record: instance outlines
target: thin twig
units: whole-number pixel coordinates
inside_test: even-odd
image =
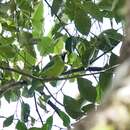
[[[36,98],[35,93],[33,94],[35,105],[36,111],[42,124],[43,126],[44,124],[42,120],[41,116],[38,109]]]
[[[70,37],[71,37],[71,35],[66,28],[65,28],[63,23],[59,16],[54,12],[53,12],[56,17],[59,21],[63,28]],[[44,0],[45,2],[49,7],[52,11],[53,11],[52,7],[47,0]]]
[[[64,106],[64,105],[57,100],[53,95],[45,84],[44,82],[43,84],[45,88],[51,96],[59,105]]]
[[[94,62],[103,56],[107,53],[111,51],[112,51],[113,48],[111,48],[107,50],[103,53],[90,62],[90,64],[94,63]]]
[[[49,99],[47,103],[53,108],[55,112],[59,115],[59,113],[60,109],[54,104],[53,104]]]
[[[99,71],[103,70],[103,67],[87,67],[85,70],[85,67],[79,67],[81,68],[72,69],[62,73],[62,75],[68,75],[74,73],[81,72],[84,71],[82,72],[89,71]]]

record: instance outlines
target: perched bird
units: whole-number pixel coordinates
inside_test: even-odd
[[[41,77],[53,78],[56,77],[60,76],[60,75],[64,70],[65,65],[63,59],[61,55],[55,55],[47,65],[42,69],[40,73]]]

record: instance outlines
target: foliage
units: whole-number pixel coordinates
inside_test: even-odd
[[[95,104],[100,102],[101,97],[105,90],[113,74],[113,70],[118,63],[118,56],[111,51],[122,41],[122,35],[117,28],[113,27],[113,21],[115,20],[117,24],[122,24],[123,17],[120,12],[123,6],[122,0],[103,0],[95,2],[94,0],[51,0],[51,4],[46,0],[10,0],[6,1],[2,0],[0,2],[0,85],[0,97],[4,97],[9,102],[21,102],[21,116],[17,119],[17,115],[16,111],[13,115],[6,117],[3,123],[3,127],[9,127],[14,122],[16,122],[16,130],[51,130],[54,126],[53,120],[54,113],[43,121],[42,112],[44,111],[47,116],[48,106],[52,108],[63,122],[63,127],[69,127],[71,122],[71,118],[78,119],[91,109],[95,109]],[[79,93],[78,98],[69,97],[69,96],[62,93],[62,88],[55,94],[52,93],[50,89],[50,85],[58,89],[59,85],[65,80],[69,80],[71,82],[77,82]],[[51,16],[54,20],[54,26],[52,26],[51,30],[46,36],[45,32],[46,28],[45,23],[46,18],[44,14],[46,11],[44,6],[48,6],[50,9]],[[35,127],[37,119],[32,116],[30,104],[26,103],[27,98],[34,99],[36,112],[40,121],[39,127]],[[109,53],[110,56],[102,67],[94,66],[97,60],[102,57],[107,55]],[[104,30],[102,29],[103,21],[106,19],[111,22],[111,28]],[[90,75],[91,75],[97,80],[96,86],[93,85],[94,82],[85,77]],[[55,95],[60,92],[63,94],[63,102],[61,99],[57,99]],[[93,28],[98,25],[99,30],[97,34]],[[43,59],[48,58],[48,61],[47,61]],[[45,65],[49,60],[49,64]],[[54,100],[56,104],[52,102]]]

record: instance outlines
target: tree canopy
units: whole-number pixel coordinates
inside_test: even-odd
[[[122,40],[123,35],[121,32],[124,23],[123,10],[124,0],[49,0],[7,0],[1,0],[0,3],[0,93],[1,101],[3,96],[8,103],[14,102],[18,102],[21,108],[8,117],[4,117],[3,127],[10,127],[14,121],[16,130],[51,130],[56,125],[52,122],[56,119],[52,117],[56,114],[63,123],[61,128],[56,127],[59,129],[70,127],[72,119],[78,120],[84,115],[92,109],[96,109],[96,103],[100,104],[101,97],[108,86],[113,75],[113,71],[118,65],[119,57],[112,51]],[[78,98],[71,97],[63,93],[62,89],[64,88],[66,81],[72,82],[76,82],[78,87],[79,93]],[[51,29],[46,35],[45,32],[47,28],[45,25],[46,16],[44,15],[46,11],[44,7],[49,7],[49,14],[52,18],[54,23],[51,27]],[[39,118],[37,119],[31,115],[31,109],[30,104],[26,102],[27,97],[34,100],[36,112]],[[100,67],[96,64],[99,59],[107,55],[107,60],[104,60],[104,65]],[[111,27],[105,30],[103,28],[104,18],[108,21],[105,26],[110,22]],[[93,80],[88,79],[89,76],[93,76],[96,81],[96,85],[93,85]],[[56,97],[58,93],[62,93],[63,101]],[[48,106],[55,112],[50,115],[48,113]],[[56,94],[51,91],[50,87],[57,89]],[[43,120],[43,112],[44,112],[47,118]],[[39,121],[40,121],[38,128],[34,125]],[[113,25],[118,24],[118,28]],[[20,116],[16,115],[20,112]]]

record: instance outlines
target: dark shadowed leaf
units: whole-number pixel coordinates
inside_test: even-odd
[[[6,92],[4,95],[5,99],[10,103],[10,102],[14,102],[18,100],[20,95],[20,90],[18,89],[14,89],[16,90],[11,90]]]
[[[3,127],[7,127],[13,123],[14,115],[11,115],[11,116],[5,119],[3,123]]]
[[[76,38],[74,37],[70,37],[66,39],[65,44],[65,48],[69,53],[70,51],[70,53],[74,51],[76,46]]]
[[[112,53],[110,57],[109,63],[111,67],[112,66],[118,64],[119,64],[119,56],[115,55],[117,54]]]
[[[77,8],[77,12],[75,14],[75,20],[74,18],[75,25],[78,31],[84,35],[87,35],[89,33],[91,26],[91,20],[88,15],[84,10],[80,9]]]
[[[28,118],[30,114],[30,108],[29,104],[23,102],[21,105],[21,119],[23,122],[27,122],[28,120]]]
[[[100,21],[104,20],[103,19],[103,14],[100,10],[97,4],[91,1],[85,1],[83,5],[84,10],[90,14],[91,16]]]
[[[83,113],[82,114],[80,107],[81,109],[81,103],[74,99],[74,98],[64,95],[64,104],[66,112],[73,118],[75,119],[81,117]]]
[[[103,91],[105,91],[109,85],[113,74],[113,71],[111,70],[107,71],[106,71],[100,74],[99,79],[99,85]],[[106,67],[110,67],[108,66],[106,65]]]
[[[82,109],[85,113],[88,112],[92,111],[95,107],[95,105],[93,104],[89,104],[84,106],[83,105]]]
[[[97,95],[96,92],[96,88],[92,86],[92,82],[87,79],[82,78],[78,78],[77,80],[78,84],[78,88],[80,93],[82,97],[89,101],[95,102],[96,96]]]
[[[55,13],[56,15],[59,10],[62,3],[62,0],[53,0],[51,11],[52,17]]]
[[[113,29],[109,29],[104,31],[98,36],[97,48],[98,48],[104,51],[114,48],[118,43],[122,41],[122,35],[115,30]]]

